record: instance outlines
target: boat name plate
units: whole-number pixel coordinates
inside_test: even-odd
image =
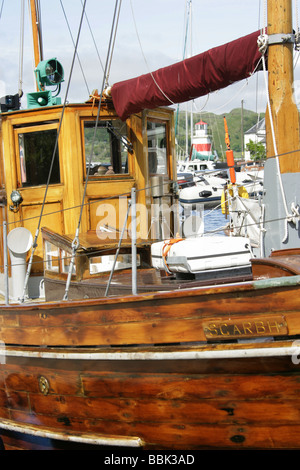
[[[239,319],[218,321],[212,320],[203,323],[203,328],[205,336],[208,340],[215,339],[230,339],[273,336],[284,335],[288,334],[288,329],[287,324],[283,316],[272,316],[270,317],[263,318]]]

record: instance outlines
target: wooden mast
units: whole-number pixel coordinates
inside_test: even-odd
[[[42,50],[41,43],[40,30],[39,21],[37,13],[37,9],[36,0],[30,0],[31,17],[32,25],[33,44],[34,50],[34,58],[35,68],[41,62],[42,58]],[[39,90],[38,85],[36,85],[37,87],[37,91]]]
[[[293,43],[289,42],[285,42],[270,44],[269,40],[268,56],[269,84],[270,99],[276,140],[277,150],[279,157],[281,173],[293,173],[300,172],[300,159],[298,153],[287,153],[291,151],[300,149],[299,124],[299,116],[296,104],[293,98],[293,84],[294,80],[293,67]],[[290,34],[293,32],[292,21],[292,0],[268,0],[268,36],[284,34]],[[275,155],[268,112],[266,113],[267,156],[269,158]]]

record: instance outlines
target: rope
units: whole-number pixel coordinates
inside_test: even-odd
[[[186,57],[187,36],[188,32],[189,18],[191,7],[191,2],[192,1],[188,0],[186,6],[186,10],[185,12],[187,16],[185,27],[184,45],[183,50],[183,59],[187,58]],[[176,117],[175,128],[175,137],[177,134],[178,124],[179,112],[179,108],[180,106],[178,102],[177,107]],[[190,7],[190,8],[187,7],[188,3]]]
[[[114,35],[112,43],[112,48],[111,46],[112,51],[110,55],[110,58],[108,68],[106,75],[106,81],[103,89],[107,87],[108,87],[109,78],[113,53],[115,45],[116,36],[118,25],[122,0],[120,0],[119,9],[118,7],[118,12],[115,17],[116,19],[116,25],[114,33]]]
[[[103,72],[104,72],[104,67],[102,63],[98,48],[92,31],[88,18],[86,11],[85,14],[86,19],[91,35],[96,51],[100,64],[101,67]],[[83,7],[83,1],[81,0],[81,3]]]
[[[89,158],[86,179],[83,194],[81,208],[77,227],[74,239],[72,243],[72,256],[69,269],[68,276],[66,284],[65,292],[63,300],[68,300],[68,294],[74,263],[76,252],[79,245],[79,233],[82,217],[87,188],[87,184],[89,179],[91,164],[94,151],[94,147],[99,119],[102,101],[103,92],[107,78],[107,73],[109,69],[109,65],[111,60],[112,48],[114,45],[114,40],[116,32],[114,31],[117,26],[115,27],[116,20],[118,20],[118,16],[117,13],[119,0],[116,0],[110,37],[103,79],[99,102],[98,105],[98,110],[94,130],[94,134]],[[120,6],[119,9],[120,12]]]
[[[300,46],[299,42],[300,36],[299,28],[298,13],[298,0],[295,0],[295,8],[296,26],[295,43],[295,48],[298,52],[300,50]]]
[[[147,60],[143,51],[143,50],[140,38],[137,27],[134,12],[132,2],[132,0],[130,0],[131,9],[133,18],[133,20],[137,36],[138,41],[140,46],[142,55],[144,59],[145,63],[149,73],[152,78],[154,83],[159,90],[162,94],[170,103],[170,104],[174,105],[177,103],[175,103],[166,95],[157,82],[153,74],[150,70]]]
[[[41,212],[39,217],[38,226],[35,235],[32,252],[29,262],[24,284],[23,294],[20,300],[22,304],[25,299],[28,282],[32,264],[33,257],[37,246],[37,239],[39,234],[41,222],[45,205],[48,190],[52,171],[56,154],[57,147],[64,114],[67,102],[67,98],[69,90],[70,84],[76,56],[82,24],[85,6],[85,3],[84,5],[80,23],[75,49],[71,66],[70,74],[67,86],[63,108],[56,139],[49,172],[46,187],[42,204]]]
[[[18,92],[20,99],[23,95],[23,91],[22,89],[23,81],[23,66],[24,46],[24,4],[25,0],[22,0],[21,5],[21,10],[20,31],[20,46],[19,67],[19,81]]]
[[[170,273],[170,271],[167,264],[167,256],[173,245],[185,239],[179,237],[179,235],[177,235],[176,238],[168,240],[167,240],[163,246],[162,251],[162,258],[165,268],[168,273]]]
[[[62,0],[60,0],[61,7],[66,21],[67,25],[71,38],[74,48],[75,46],[75,44],[71,30],[66,13],[63,5]],[[83,77],[87,90],[89,96],[90,93],[86,78],[84,72],[79,56],[78,52],[77,51],[77,56],[79,64]]]
[[[264,217],[264,213],[262,212],[261,218],[259,223],[255,222],[251,223],[244,223],[244,228],[255,226],[259,226],[260,231],[261,235],[261,250],[263,246],[263,236],[262,236],[265,231],[262,226]],[[211,234],[215,234],[219,232],[223,232],[224,230],[228,229],[228,225],[213,229],[211,229],[204,232],[205,235]],[[98,248],[94,251],[89,251],[89,256],[98,255],[106,252],[105,247],[101,248]],[[217,206],[204,214],[204,218],[208,217],[212,213],[221,208],[221,204]],[[61,257],[61,256],[56,259],[57,261],[64,260],[70,260],[72,255],[68,255]],[[275,222],[285,220],[285,218],[277,218],[263,222],[268,223]],[[49,261],[45,260],[39,260],[37,261],[33,261],[32,265],[41,263],[45,264]],[[230,229],[234,231],[240,228],[240,224],[237,226],[231,225]],[[76,258],[80,258],[82,256],[86,256],[86,252],[81,254],[76,253]],[[144,191],[150,188],[140,188],[138,191]],[[177,238],[171,240],[180,241],[177,234],[176,236]],[[103,199],[107,200],[111,199],[116,196],[114,196]],[[234,199],[234,196],[229,196],[229,200]],[[4,269],[4,265],[0,265],[0,269]],[[57,211],[50,214],[58,213],[62,211]],[[70,210],[74,208],[72,207],[64,210]],[[123,196],[128,195],[128,193],[124,193]],[[262,204],[262,211],[264,211],[264,207]],[[11,266],[18,266],[16,263]],[[38,217],[33,217],[29,219],[37,218]],[[111,230],[115,230],[115,228],[111,228]],[[263,251],[261,256],[264,256]],[[27,218],[22,220],[28,220]],[[45,216],[50,215],[49,213]],[[164,253],[167,255],[167,252]],[[74,207],[77,208],[78,206]]]

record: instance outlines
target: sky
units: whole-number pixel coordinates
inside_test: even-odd
[[[122,0],[115,44],[109,77],[109,85],[146,73],[182,60],[186,27],[187,0]],[[189,55],[195,55],[253,32],[265,25],[264,0],[192,0],[191,21],[188,30],[187,51]],[[86,101],[93,89],[101,90],[103,79],[103,73],[100,61],[105,64],[116,0],[86,0],[86,12],[79,38],[78,55],[76,59],[67,97],[69,102]],[[84,0],[41,0],[41,6],[44,59],[57,58],[64,67],[65,77],[60,96],[64,102],[81,16]],[[0,9],[3,5],[0,21],[0,96],[17,93],[19,86],[21,0],[0,0]],[[211,111],[220,114],[241,106],[242,99],[244,108],[259,112],[265,112],[266,102],[263,74],[259,72],[252,77],[231,86],[226,89],[198,99],[188,105],[195,112]],[[25,12],[23,54],[23,90],[22,107],[26,108],[26,93],[35,91],[33,53],[30,17],[28,10],[28,1],[25,0]],[[81,68],[84,70],[84,79]]]

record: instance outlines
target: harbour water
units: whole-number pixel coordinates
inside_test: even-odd
[[[184,235],[188,237],[188,233],[191,234],[196,235],[196,232],[206,235],[214,235],[225,236],[223,229],[228,223],[228,220],[222,212],[220,207],[211,208],[207,209],[203,209],[203,206],[202,206],[195,210],[189,210],[188,208],[182,209],[181,214],[181,221],[184,228]]]
[[[220,208],[216,208],[214,209],[208,210],[204,210],[204,232],[206,233],[212,231],[216,231],[216,234],[220,235],[224,235],[224,232],[221,230],[217,230],[223,227],[228,224],[228,219],[226,219]]]

